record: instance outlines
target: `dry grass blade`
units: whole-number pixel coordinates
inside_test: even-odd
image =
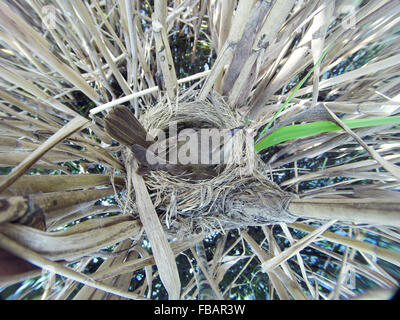
[[[2,21],[2,26],[11,34],[16,38],[23,43],[61,74],[80,89],[92,99],[95,101],[99,101],[99,95],[85,82],[81,76],[76,74],[76,72],[66,65],[61,62],[57,57],[52,54],[49,48],[49,44],[28,24],[17,15],[4,3],[0,3],[0,21]],[[61,111],[65,112],[67,109]],[[68,113],[71,113],[70,109]]]
[[[210,74],[203,85],[199,97],[201,100],[207,97],[218,78],[223,71],[223,69],[226,65],[230,63],[232,58],[238,42],[241,38],[243,33],[246,22],[250,14],[252,8],[256,0],[251,0],[249,6],[249,1],[240,0],[238,4],[234,18],[232,24],[229,35],[224,45],[219,54]]]
[[[400,64],[400,55],[395,55],[381,61],[369,64],[353,71],[351,71],[333,78],[320,81],[320,89],[324,89],[328,87],[338,85],[349,81],[353,81],[358,78],[363,76],[385,70],[386,69],[392,68]],[[308,93],[312,93],[312,88],[305,88],[298,91],[295,96],[301,96]]]
[[[225,43],[230,31],[235,4],[235,2],[233,1],[222,1],[221,6],[219,22],[220,21],[219,27],[218,42],[217,52],[219,52],[222,48]]]
[[[82,283],[91,287],[115,294],[130,299],[144,299],[144,298],[128,292],[122,291],[113,287],[108,286],[100,282],[98,282],[87,276],[81,273],[76,272],[62,265],[52,261],[44,258],[39,254],[21,245],[0,233],[0,247],[4,249],[8,250],[12,252],[16,255],[36,265],[45,270],[49,270],[55,273],[68,278]]]
[[[393,251],[374,245],[358,240],[350,238],[327,231],[325,231],[320,235],[325,239],[334,243],[339,243],[367,253],[371,255],[387,261],[392,263],[397,266],[400,266],[400,253]],[[309,225],[298,223],[289,224],[290,227],[310,233],[318,229]]]
[[[369,146],[356,134],[345,124],[325,105],[324,106],[325,108],[329,113],[332,117],[338,124],[341,127],[359,143],[373,158],[394,176],[398,179],[400,180],[400,168],[386,160],[375,151],[374,149]]]
[[[306,270],[306,265],[300,253],[297,253],[296,256],[297,262],[299,265],[301,271],[302,279],[306,284],[311,296],[315,299],[316,298],[316,294],[314,289],[311,284]],[[291,245],[293,245],[294,241],[294,240],[286,224],[282,223],[280,225],[285,235],[288,239],[289,240]]]
[[[47,152],[57,144],[84,126],[88,124],[88,120],[80,116],[78,116],[72,120],[66,125],[58,131],[45,142],[41,145],[32,153],[27,157],[7,176],[0,181],[0,192],[2,192],[13,183],[22,175],[36,162]]]
[[[223,297],[222,297],[217,285],[215,281],[211,278],[209,273],[208,272],[208,267],[207,269],[205,265],[203,265],[201,260],[194,249],[192,248],[191,247],[191,251],[201,269],[202,272],[207,280],[207,281],[211,287],[216,297],[218,297],[219,300],[223,300]]]
[[[332,1],[324,1],[323,4],[325,7],[321,12],[314,17],[314,21],[311,29],[314,33],[311,42],[311,46],[313,58],[314,65],[317,65],[316,69],[314,70],[313,97],[312,105],[315,106],[318,99],[319,93],[319,85],[320,67],[319,63],[317,66],[318,59],[323,53],[323,49],[325,41],[327,30],[329,26],[329,22],[334,12],[335,3]]]
[[[243,32],[244,35],[238,43],[234,56],[230,65],[224,77],[223,92],[225,94],[232,88],[233,84],[237,78],[242,69],[244,64],[249,57],[256,36],[258,31],[261,27],[263,20],[271,5],[271,3],[262,1],[258,1],[254,6],[250,15],[247,23]]]
[[[219,298],[224,299],[351,299],[370,289],[381,288],[376,297],[387,297],[398,286],[400,233],[399,126],[395,123],[349,130],[342,123],[367,123],[372,116],[398,117],[400,111],[399,40],[400,4],[398,0],[365,1],[227,0],[85,1],[7,0],[0,3],[0,283],[24,283],[0,290],[0,295],[13,299],[126,299],[130,298],[181,299]],[[234,135],[223,147],[233,152],[227,163],[211,167],[213,175],[197,181],[191,173],[173,175],[167,170],[137,171],[130,149],[137,139],[130,117],[114,124],[118,136],[107,131],[110,107],[131,108],[142,127],[158,140],[162,131],[172,144],[171,122],[181,134],[184,129],[224,129]],[[301,128],[320,120],[337,121],[343,130],[284,140],[255,154],[254,138],[268,124],[270,131],[299,123]],[[172,145],[157,152],[156,156],[179,149]],[[185,171],[205,168],[185,166]]]
[[[80,189],[107,185],[111,184],[112,179],[115,184],[121,186],[124,184],[124,180],[120,177],[111,178],[108,174],[83,174],[81,175],[55,175],[51,176],[25,175],[19,178],[8,190],[14,193],[23,194],[28,192],[33,194],[36,193],[44,193]]]
[[[307,246],[314,241],[320,235],[338,220],[331,220],[315,230],[307,236],[302,239],[298,241],[293,245],[281,253],[262,263],[262,269],[265,271],[269,271],[274,269],[282,263],[298,253]]]
[[[250,87],[247,81],[249,81],[249,75],[257,59],[265,49],[269,47],[274,38],[278,32],[281,25],[294,5],[294,0],[281,2],[279,1],[274,1],[271,7],[260,31],[259,31],[251,49],[251,53],[240,72],[240,75],[236,79],[234,85],[228,89],[230,89],[230,94],[229,98],[232,103],[238,101],[240,93],[242,92],[244,86],[246,85]]]
[[[169,295],[169,299],[174,300],[179,299],[181,287],[175,257],[169,244],[148,192],[142,177],[137,174],[136,171],[137,165],[136,160],[133,160],[131,170],[130,169],[132,182],[135,190],[137,207],[139,212],[140,218],[150,242],[155,260],[159,271],[160,277]]]
[[[344,253],[344,256],[341,267],[340,272],[338,277],[336,286],[334,291],[332,295],[332,300],[338,300],[340,295],[341,290],[343,285],[343,282],[349,270],[347,269],[349,268],[347,264],[347,262],[349,258],[349,250],[350,250],[347,246]]]
[[[375,160],[363,160],[365,161],[360,161],[353,163],[341,165],[336,166],[322,170],[320,170],[317,172],[307,173],[300,176],[289,179],[282,183],[282,186],[286,186],[296,184],[303,181],[311,180],[319,178],[339,176],[352,176],[352,174],[355,174],[365,168],[366,171],[372,167],[377,167]],[[394,155],[390,155],[383,157],[388,161],[394,161],[399,160],[400,156]]]
[[[129,249],[132,243],[131,241],[125,240],[116,247],[114,251],[121,253],[115,257],[111,257],[104,261],[104,262],[92,276],[93,277],[96,273],[104,270],[110,267],[114,264],[120,263],[124,260],[129,258],[130,254]],[[112,300],[121,298],[121,296],[115,296],[107,297],[109,293],[90,287],[86,286],[80,290],[76,296],[74,296],[73,300],[100,300],[108,298]],[[119,289],[122,291],[128,292],[128,290],[130,283],[129,279],[126,279],[127,275],[122,275],[124,276],[119,276],[113,279],[109,279],[102,282],[105,284]],[[124,279],[128,280],[123,283],[119,281]]]
[[[166,31],[166,16],[167,8],[165,0],[155,0],[155,12],[152,23],[155,40],[156,44],[157,60],[161,68],[165,87],[166,87],[169,98],[172,99],[176,96],[177,84],[175,69],[173,61]]]
[[[99,106],[94,108],[90,110],[90,115],[94,115],[101,112],[109,109],[113,107],[114,106],[119,105],[131,100],[147,95],[157,92],[159,90],[158,86],[154,86],[144,90],[119,98]],[[211,71],[206,71],[181,79],[178,80],[178,84],[186,83],[187,82],[196,80],[203,77],[207,76]]]
[[[276,272],[280,272],[281,270],[277,269],[279,270],[276,270],[266,271],[270,279],[273,286],[281,300],[290,300],[290,298],[287,290],[280,280]],[[261,262],[267,261],[271,257],[263,250],[260,247],[248,233],[243,233],[243,237],[258,257]]]
[[[10,224],[2,224],[0,227],[1,232],[6,236],[12,239],[43,256],[54,261],[63,259],[71,261],[96,252],[101,249],[114,244],[128,237],[135,237],[139,235],[140,225],[137,221],[134,221],[123,216],[119,217],[113,217],[89,220],[72,227],[65,231],[50,232],[46,232],[31,228],[26,226]]]
[[[139,259],[129,261],[113,266],[107,270],[98,273],[93,277],[97,280],[101,280],[127,273],[143,268],[148,267],[155,265],[155,260],[153,256],[147,255]],[[199,236],[195,237],[189,241],[178,241],[171,244],[172,252],[173,250],[174,255],[178,255],[179,253],[189,249],[198,242],[204,240],[204,234]]]
[[[295,215],[299,214],[304,217],[309,216],[307,217],[318,219],[337,219],[343,221],[350,221],[356,223],[367,223],[373,225],[388,225],[398,227],[400,226],[400,215],[399,211],[400,199],[378,199],[374,198],[356,199],[322,199],[314,198],[312,199],[299,199],[293,200],[289,206],[289,210]]]

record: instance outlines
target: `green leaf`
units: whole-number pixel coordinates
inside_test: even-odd
[[[267,148],[286,141],[298,138],[311,136],[320,133],[338,131],[343,129],[341,127],[330,121],[318,121],[309,123],[288,126],[282,127],[276,130],[256,144],[255,148],[257,152],[261,151]],[[366,127],[400,123],[400,116],[394,116],[390,117],[379,117],[360,119],[344,120],[343,122],[351,129],[361,128]]]
[[[296,93],[307,80],[311,75],[316,67],[320,64],[326,55],[329,51],[333,44],[334,43],[330,43],[327,47],[322,54],[316,63],[307,74],[296,86],[293,90],[292,92],[281,107],[275,114],[274,116],[264,128],[261,132],[257,137],[256,139],[257,139],[265,133],[278,116],[285,108],[289,103]]]

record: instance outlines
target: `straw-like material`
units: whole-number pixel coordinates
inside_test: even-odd
[[[400,127],[396,124],[349,129],[346,121],[381,116],[396,118],[400,110],[399,1],[287,0],[163,0],[147,1],[125,0],[111,1],[89,0],[2,0],[0,4],[0,165],[0,286],[25,282],[14,293],[13,298],[72,299],[118,299],[167,298],[194,299],[200,297],[231,299],[349,299],[359,295],[363,289],[379,287],[386,293],[398,288],[400,231],[399,196]],[[156,138],[159,130],[167,131],[173,123],[180,130],[210,128],[235,132],[227,147],[228,161],[213,168],[213,174],[203,181],[178,171],[135,171],[136,160],[131,159],[136,147],[124,144],[107,131],[106,118],[116,106],[126,108]],[[266,137],[278,128],[322,120],[335,121],[343,130],[287,140],[259,152],[254,153],[254,138],[269,124]],[[126,134],[128,125],[119,130]]]
[[[154,205],[164,212],[162,221],[166,231],[173,238],[191,237],[193,234],[220,231],[226,232],[234,228],[244,228],[282,222],[293,222],[297,219],[287,211],[290,201],[297,196],[281,190],[277,185],[268,179],[269,171],[266,165],[255,154],[251,126],[239,131],[233,136],[232,147],[228,164],[219,164],[219,174],[211,179],[195,181],[184,176],[175,176],[163,171],[156,171],[145,175],[146,184],[156,200]],[[158,131],[167,131],[173,123],[178,129],[190,125],[190,128],[205,128],[228,129],[242,124],[242,119],[238,113],[216,94],[211,95],[209,99],[197,100],[195,91],[189,101],[170,102],[166,99],[146,111],[142,117],[143,125],[150,135],[155,136]],[[133,212],[136,206],[130,208]],[[133,204],[135,201],[126,201]]]

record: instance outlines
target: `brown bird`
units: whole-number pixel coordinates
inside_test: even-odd
[[[165,171],[175,176],[180,176],[194,180],[200,180],[209,179],[216,176],[223,167],[231,148],[232,143],[231,139],[234,133],[241,128],[237,128],[232,130],[226,130],[219,137],[225,140],[218,139],[218,134],[223,131],[215,129],[210,133],[202,129],[194,130],[187,130],[186,134],[180,134],[166,138],[161,136],[156,139],[148,134],[145,129],[129,109],[124,106],[117,106],[112,109],[105,119],[105,128],[107,133],[113,138],[131,149],[140,164],[138,173],[142,175],[150,171]]]

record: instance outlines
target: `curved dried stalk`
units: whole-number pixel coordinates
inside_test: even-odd
[[[336,118],[357,119],[373,116],[398,114],[400,109],[398,29],[400,5],[396,0],[364,1],[361,6],[342,6],[343,1],[224,1],[155,1],[154,8],[146,1],[18,1],[0,2],[0,159],[1,173],[0,244],[9,254],[0,257],[0,264],[27,261],[62,276],[48,275],[43,299],[103,299],[152,297],[158,274],[171,298],[195,297],[197,287],[192,274],[186,286],[180,282],[177,265],[182,253],[203,240],[206,234],[193,235],[182,241],[165,240],[163,225],[200,204],[216,204],[211,188],[218,184],[219,195],[236,184],[233,179],[196,189],[175,178],[163,177],[169,184],[163,190],[158,180],[144,179],[134,174],[132,183],[122,150],[104,130],[104,117],[111,107],[132,102],[140,122],[160,124],[164,120],[155,116],[156,103],[166,99],[164,115],[170,114],[184,102],[223,93],[234,115],[226,126],[258,130],[271,120],[295,87],[329,44],[333,44],[325,59],[278,117],[271,130],[295,121],[309,122],[316,103],[323,102]],[[261,153],[262,160],[267,164],[256,180],[237,189],[237,199],[253,199],[268,179],[276,182],[277,190],[294,186],[299,198],[287,205],[300,221],[261,227],[265,237],[261,242],[256,227],[240,233],[229,232],[217,246],[207,274],[213,289],[225,298],[334,299],[352,298],[360,293],[355,286],[355,279],[384,288],[378,294],[387,298],[398,285],[390,271],[399,272],[400,260],[397,251],[400,240],[398,200],[399,128],[390,125],[336,133],[330,133],[284,142]],[[192,39],[192,61],[199,59],[199,37],[218,54],[210,69],[178,80],[174,40],[182,36]],[[22,273],[13,272],[0,280],[9,285],[41,274],[32,269]],[[170,198],[179,199],[176,190],[193,190],[192,197],[163,209],[161,204]],[[327,230],[320,224],[327,219],[339,219]],[[213,114],[202,113],[203,118],[220,116],[216,106]],[[28,286],[20,295],[27,297],[35,292]],[[84,269],[94,266],[98,269],[87,276]],[[195,108],[187,113],[195,117],[201,110]],[[202,221],[214,226],[222,221],[206,220]],[[243,297],[243,284],[252,288]],[[105,260],[99,268],[92,258]],[[85,284],[76,295],[78,282]],[[315,260],[324,265],[316,270]],[[233,174],[244,173],[231,167]],[[89,120],[82,114],[90,114],[93,124]],[[137,196],[130,195],[134,187]],[[158,273],[150,268],[157,265]]]

